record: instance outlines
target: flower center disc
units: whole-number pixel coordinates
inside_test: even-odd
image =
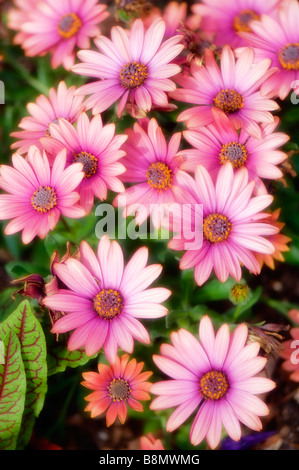
[[[74,13],[69,13],[62,16],[57,27],[59,35],[66,39],[68,39],[74,36],[80,29],[82,25],[82,23],[79,17]]]
[[[236,112],[243,108],[244,104],[244,99],[242,95],[233,89],[222,89],[217,95],[214,99],[215,106],[227,114],[235,113]]]
[[[146,174],[149,186],[160,191],[165,190],[170,187],[172,182],[173,176],[173,172],[165,163],[161,162],[156,162],[151,164]]]
[[[248,154],[245,146],[237,142],[234,142],[223,145],[222,149],[219,155],[221,165],[226,163],[229,162],[232,164],[233,168],[239,168],[245,164],[247,160],[248,156]]]
[[[249,9],[246,9],[242,11],[234,18],[234,27],[235,31],[240,32],[251,32],[251,29],[249,25],[250,21],[255,20],[260,20],[260,16],[254,11]]]
[[[231,222],[229,221],[227,217],[221,214],[215,213],[211,214],[204,218],[203,225],[203,233],[207,241],[211,243],[217,243],[225,241],[229,236],[231,232],[232,226]]]
[[[121,314],[123,307],[123,299],[121,295],[117,290],[109,289],[104,289],[98,293],[94,299],[94,308],[97,314],[102,318],[109,320],[111,320],[120,314]]]
[[[110,398],[114,401],[120,402],[121,401],[126,401],[128,398],[131,391],[132,391],[127,381],[121,378],[116,379],[114,378],[110,383],[108,386],[108,390]]]
[[[293,44],[289,44],[282,49],[279,53],[279,59],[281,64],[284,69],[291,70],[299,70],[299,43],[291,43]]]
[[[134,89],[140,86],[144,83],[148,76],[148,68],[144,64],[135,62],[129,63],[122,67],[120,73],[120,77],[121,85],[125,88],[130,89]]]
[[[224,373],[220,371],[214,370],[203,375],[200,380],[200,390],[202,394],[206,400],[212,400],[216,401],[222,398],[227,392],[229,385],[228,379]]]
[[[41,186],[38,190],[34,192],[33,196],[31,198],[31,204],[34,209],[38,212],[41,213],[45,213],[49,211],[54,208],[57,204],[57,199],[58,201],[57,195],[55,191],[52,187],[48,186]]]
[[[97,171],[98,165],[98,159],[94,156],[87,152],[83,151],[80,152],[82,153],[80,153],[74,157],[74,162],[79,162],[83,164],[83,170],[85,174],[84,176],[85,178],[89,178],[94,175]]]

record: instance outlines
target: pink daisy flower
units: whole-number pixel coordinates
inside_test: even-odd
[[[153,223],[157,228],[161,225],[163,214],[171,204],[175,204],[174,190],[178,186],[177,177],[182,162],[178,154],[181,140],[181,133],[175,133],[171,138],[168,144],[156,120],[152,117],[143,128],[137,123],[134,124],[134,128],[127,130],[128,140],[124,146],[127,156],[122,160],[127,172],[121,176],[123,182],[132,183],[133,185],[115,199],[114,205],[118,207],[125,207],[124,214],[124,218],[136,213],[136,223],[141,224],[151,215]]]
[[[113,123],[103,126],[101,115],[94,116],[90,121],[87,114],[83,112],[80,115],[75,126],[65,119],[59,119],[57,124],[52,123],[49,127],[49,131],[50,137],[41,139],[42,145],[50,154],[55,154],[64,148],[67,150],[67,160],[69,165],[78,162],[83,163],[84,177],[80,185],[77,189],[80,194],[80,203],[87,213],[91,211],[94,201],[94,196],[98,197],[102,201],[106,199],[108,189],[117,192],[121,192],[125,190],[123,185],[118,176],[125,172],[125,167],[118,161],[126,154],[120,148],[127,138],[127,135],[115,135],[115,125]]]
[[[46,297],[43,301],[46,306],[57,311],[62,311],[66,314],[53,325],[52,333],[64,333],[74,330],[69,339],[68,344],[69,350],[75,350],[85,346],[86,355],[92,355],[96,353],[103,347],[108,360],[112,363],[116,360],[118,346],[126,352],[133,353],[133,338],[144,343],[150,343],[149,334],[137,318],[155,319],[167,315],[168,309],[161,304],[172,294],[168,289],[162,288],[146,289],[160,274],[163,266],[155,264],[146,267],[148,256],[148,251],[145,247],[138,250],[125,267],[123,254],[120,245],[115,241],[110,242],[108,236],[103,236],[98,244],[97,257],[88,244],[83,241],[80,246],[81,262],[75,259],[68,259],[62,264],[55,264],[54,268],[57,276],[69,289],[59,289],[57,294]]]
[[[63,65],[67,70],[71,69],[75,59],[75,47],[84,48],[90,47],[90,38],[100,34],[99,24],[109,16],[105,5],[100,4],[97,0],[61,0],[57,3],[50,0],[43,0],[36,3],[35,8],[31,10],[26,21],[21,26],[21,31],[26,35],[22,44],[21,44],[27,56],[33,57],[39,55],[44,55],[49,52],[52,54],[51,64],[53,68]]]
[[[268,392],[276,386],[271,379],[255,376],[264,369],[267,359],[258,356],[260,347],[258,343],[246,344],[249,329],[243,324],[238,326],[230,336],[228,324],[223,324],[215,336],[212,323],[208,316],[204,316],[200,321],[199,330],[199,343],[193,335],[184,329],[171,333],[171,339],[172,345],[165,344],[161,345],[161,356],[154,355],[153,360],[162,372],[172,378],[152,385],[150,391],[158,396],[151,404],[151,409],[158,410],[177,407],[167,421],[166,430],[170,433],[179,427],[196,411],[190,434],[190,440],[193,445],[199,445],[205,437],[209,446],[213,449],[217,447],[221,439],[222,424],[230,437],[237,442],[241,437],[241,423],[256,431],[260,431],[263,427],[259,416],[264,416],[269,413],[268,406],[255,395]]]
[[[98,373],[94,372],[86,372],[82,374],[85,380],[80,383],[85,387],[94,391],[84,398],[89,402],[84,411],[90,411],[92,418],[106,413],[106,421],[107,427],[111,426],[118,417],[122,425],[126,421],[128,408],[129,407],[136,411],[143,412],[143,407],[140,401],[145,401],[150,400],[149,390],[151,385],[147,380],[152,374],[152,372],[141,372],[144,362],[137,363],[135,359],[129,360],[129,354],[124,355],[116,358],[114,363],[109,365],[103,364],[98,364]]]
[[[57,92],[54,88],[50,89],[48,98],[42,95],[37,98],[35,103],[28,103],[27,108],[30,115],[22,119],[19,126],[22,130],[11,133],[10,136],[19,140],[11,145],[11,149],[17,149],[19,154],[23,154],[28,152],[30,146],[34,145],[42,149],[39,140],[49,134],[49,125],[60,118],[64,118],[73,123],[76,121],[79,115],[85,108],[83,101],[84,97],[79,96],[75,98],[74,94],[77,88],[73,87],[68,88],[63,81],[58,84]]]
[[[13,40],[14,44],[19,44],[20,46],[29,35],[29,34],[21,31],[22,26],[27,20],[28,22],[28,17],[31,11],[34,10],[36,5],[39,0],[13,0],[13,7],[9,9],[7,13],[8,19],[7,26],[11,29],[18,32],[15,36]]]
[[[282,364],[282,368],[286,371],[290,373],[290,379],[296,382],[299,382],[299,310],[290,310],[288,314],[289,318],[296,326],[294,326],[290,329],[290,333],[291,339],[283,342],[282,345],[283,348],[280,352],[280,356],[284,360]]]
[[[195,171],[198,164],[203,165],[213,177],[216,176],[219,170],[226,162],[230,162],[232,166],[235,170],[244,166],[248,171],[248,176],[250,181],[256,181],[258,187],[266,193],[266,189],[260,179],[278,179],[283,177],[283,172],[276,166],[287,159],[287,154],[277,149],[285,144],[289,140],[289,136],[281,132],[274,132],[279,124],[279,118],[276,117],[273,124],[263,124],[261,127],[262,135],[262,139],[257,139],[251,136],[243,129],[238,133],[230,122],[228,117],[224,114],[216,113],[214,123],[196,130],[188,130],[183,133],[184,137],[194,148],[182,151],[181,154],[185,160],[182,169],[189,171]]]
[[[88,50],[79,51],[78,56],[82,63],[74,66],[73,71],[79,74],[90,76],[99,80],[80,87],[77,93],[85,95],[91,95],[87,100],[88,105],[93,108],[93,114],[101,113],[107,109],[114,103],[119,100],[118,109],[118,117],[120,117],[127,103],[130,104],[132,115],[136,114],[134,107],[135,103],[145,113],[149,112],[153,106],[164,107],[168,106],[167,92],[172,91],[177,87],[169,78],[180,72],[180,67],[170,62],[182,51],[184,46],[179,43],[181,36],[177,35],[163,42],[165,30],[165,24],[159,17],[145,33],[142,20],[138,19],[134,22],[129,32],[118,26],[111,28],[111,41],[102,35],[94,40],[100,52]]]
[[[221,3],[217,0],[203,0],[200,5],[196,4],[193,7],[193,12],[203,17],[200,24],[201,30],[209,34],[213,34],[215,37],[214,43],[220,46],[229,45],[234,48],[244,44],[238,33],[245,31],[251,31],[251,20],[259,20],[264,13],[272,16],[277,15],[279,6],[283,3],[283,0],[269,0],[265,1],[255,0],[228,0]]]
[[[279,15],[277,19],[272,18],[266,15],[263,15],[260,22],[253,21],[251,24],[252,33],[241,33],[242,38],[246,41],[246,44],[254,48],[255,57],[257,62],[266,58],[271,59],[273,67],[277,68],[278,72],[267,80],[267,82],[262,86],[261,90],[264,95],[278,96],[283,101],[292,89],[298,89],[299,71],[299,32],[298,28],[299,20],[299,3],[295,0],[289,0],[279,11]]]
[[[81,163],[65,169],[66,161],[66,154],[64,150],[57,156],[51,169],[45,151],[42,155],[38,148],[31,146],[28,153],[28,161],[18,154],[14,154],[12,158],[13,167],[1,164],[0,171],[0,188],[9,194],[0,194],[0,220],[12,219],[6,227],[5,234],[10,235],[22,231],[22,240],[24,244],[28,244],[37,236],[43,239],[49,231],[54,229],[61,215],[72,218],[80,218],[85,216],[85,211],[76,204],[79,199],[79,194],[74,192],[84,176]]]
[[[195,173],[195,180],[189,175],[182,173],[184,179],[180,176],[181,185],[185,189],[181,203],[191,205],[191,209],[194,208],[194,215],[181,213],[182,221],[180,225],[183,229],[182,233],[178,233],[169,243],[169,247],[175,250],[186,250],[187,244],[191,242],[186,237],[184,227],[190,227],[194,234],[198,228],[194,221],[196,205],[203,204],[203,218],[202,225],[203,239],[185,252],[180,263],[180,269],[187,269],[195,267],[194,276],[198,285],[202,285],[209,277],[213,269],[220,281],[225,282],[230,274],[235,280],[240,281],[242,273],[240,264],[242,264],[254,274],[260,273],[260,267],[253,252],[268,254],[274,253],[274,246],[265,238],[278,232],[278,228],[262,220],[268,216],[260,212],[266,207],[269,206],[273,199],[271,195],[263,195],[252,197],[255,182],[248,182],[248,171],[243,167],[234,173],[231,163],[226,163],[219,171],[215,184],[208,171],[202,166],[198,166]]]
[[[251,135],[257,138],[261,138],[263,134],[258,123],[274,123],[274,116],[269,112],[279,109],[277,103],[262,96],[260,90],[262,83],[275,71],[269,70],[271,62],[268,58],[254,65],[254,54],[252,49],[246,48],[236,61],[233,50],[229,46],[225,46],[222,51],[220,69],[213,54],[208,48],[205,52],[205,66],[198,66],[195,61],[191,65],[191,76],[180,75],[175,79],[183,88],[176,90],[170,94],[174,99],[198,105],[182,112],[178,118],[179,122],[185,121],[189,128],[196,128],[204,126],[214,121],[213,110],[226,114],[233,125],[236,129],[243,128]]]

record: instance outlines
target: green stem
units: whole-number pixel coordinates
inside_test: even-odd
[[[65,228],[68,232],[71,232],[71,230],[67,222],[64,217],[65,216],[61,216],[60,219],[63,224]]]
[[[240,304],[236,307],[233,317],[233,322],[237,322],[238,318],[239,318],[240,312],[242,305]]]
[[[70,391],[66,398],[64,402],[64,404],[60,412],[59,417],[55,424],[51,430],[48,434],[50,438],[59,430],[61,431],[64,426],[65,423],[68,410],[70,404],[74,394],[77,387],[77,383],[74,383],[70,390]]]

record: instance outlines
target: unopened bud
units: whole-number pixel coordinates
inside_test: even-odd
[[[245,305],[251,298],[252,294],[250,289],[248,285],[246,284],[237,283],[231,288],[229,298],[231,302],[235,305]]]

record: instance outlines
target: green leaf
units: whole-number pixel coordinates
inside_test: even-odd
[[[230,290],[236,281],[230,277],[226,282],[222,283],[216,279],[211,280],[202,287],[197,292],[194,296],[193,300],[198,303],[212,302],[218,301],[225,300],[229,298]]]
[[[13,450],[16,448],[18,435],[21,427],[22,417],[25,403],[26,387],[26,376],[21,354],[21,346],[16,334],[12,330],[5,335],[0,335],[3,341],[5,353],[4,356],[4,364],[0,364],[0,449],[5,450]]]
[[[21,352],[25,370],[27,385],[24,414],[23,413],[22,425],[18,447],[23,448],[29,442],[35,422],[35,418],[39,416],[44,404],[45,395],[47,390],[47,373],[46,350],[46,343],[42,327],[33,313],[29,302],[25,299],[18,307],[4,322],[0,323],[0,336],[11,330],[17,335],[21,345]]]
[[[64,372],[68,366],[69,367],[74,368],[85,365],[88,361],[96,357],[98,355],[90,356],[86,356],[84,349],[81,349],[73,351],[69,351],[65,342],[55,342],[55,337],[53,333],[52,338],[48,338],[48,353],[47,357],[48,365],[48,375],[50,376],[60,372]]]

